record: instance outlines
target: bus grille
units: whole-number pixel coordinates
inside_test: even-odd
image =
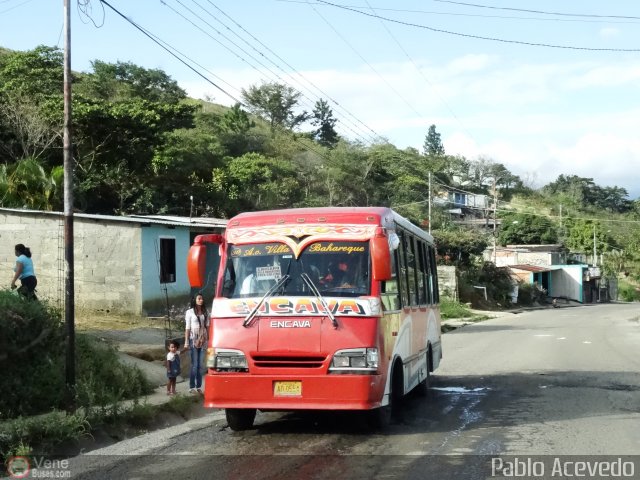
[[[252,357],[256,367],[269,368],[321,368],[326,357],[322,356],[276,356],[258,355]]]

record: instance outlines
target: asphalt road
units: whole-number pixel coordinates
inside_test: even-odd
[[[611,304],[535,311],[502,317],[463,327],[443,336],[444,359],[432,382],[432,392],[426,399],[411,395],[404,402],[400,417],[386,432],[364,432],[353,414],[306,414],[258,413],[255,429],[247,432],[230,432],[220,411],[169,429],[157,431],[71,460],[72,478],[236,478],[240,479],[391,478],[491,478],[505,473],[489,469],[499,456],[507,467],[509,460],[551,462],[558,458],[574,460],[570,455],[611,455],[602,461],[633,462],[635,476],[640,474],[639,458],[624,456],[640,454],[640,306]]]

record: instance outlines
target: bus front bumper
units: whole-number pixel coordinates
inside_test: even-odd
[[[212,408],[254,408],[266,410],[367,410],[381,406],[385,387],[384,375],[348,375],[344,374],[330,375],[281,375],[219,374],[205,374],[205,383],[204,406]]]

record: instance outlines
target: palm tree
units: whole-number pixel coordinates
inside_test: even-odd
[[[45,170],[35,157],[25,158],[10,166],[0,164],[0,206],[7,207],[41,210],[52,210],[56,192],[63,176],[63,166],[54,167],[49,174]]]

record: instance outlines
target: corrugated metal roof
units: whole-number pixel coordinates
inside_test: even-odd
[[[93,214],[73,213],[74,218],[90,219],[98,221],[106,221],[115,222],[134,223],[142,225],[147,224],[154,224],[178,226],[187,226],[203,228],[208,228],[217,227],[224,228],[227,223],[227,219],[204,218],[198,217],[194,218],[174,216],[147,216],[141,215],[121,216]],[[32,210],[20,209],[0,208],[0,212],[7,212],[31,215],[39,215],[51,217],[64,217],[62,212]]]
[[[523,270],[532,272],[536,273],[541,272],[545,272],[554,270],[554,268],[536,266],[534,265],[518,264],[520,265],[509,265],[508,268]]]

